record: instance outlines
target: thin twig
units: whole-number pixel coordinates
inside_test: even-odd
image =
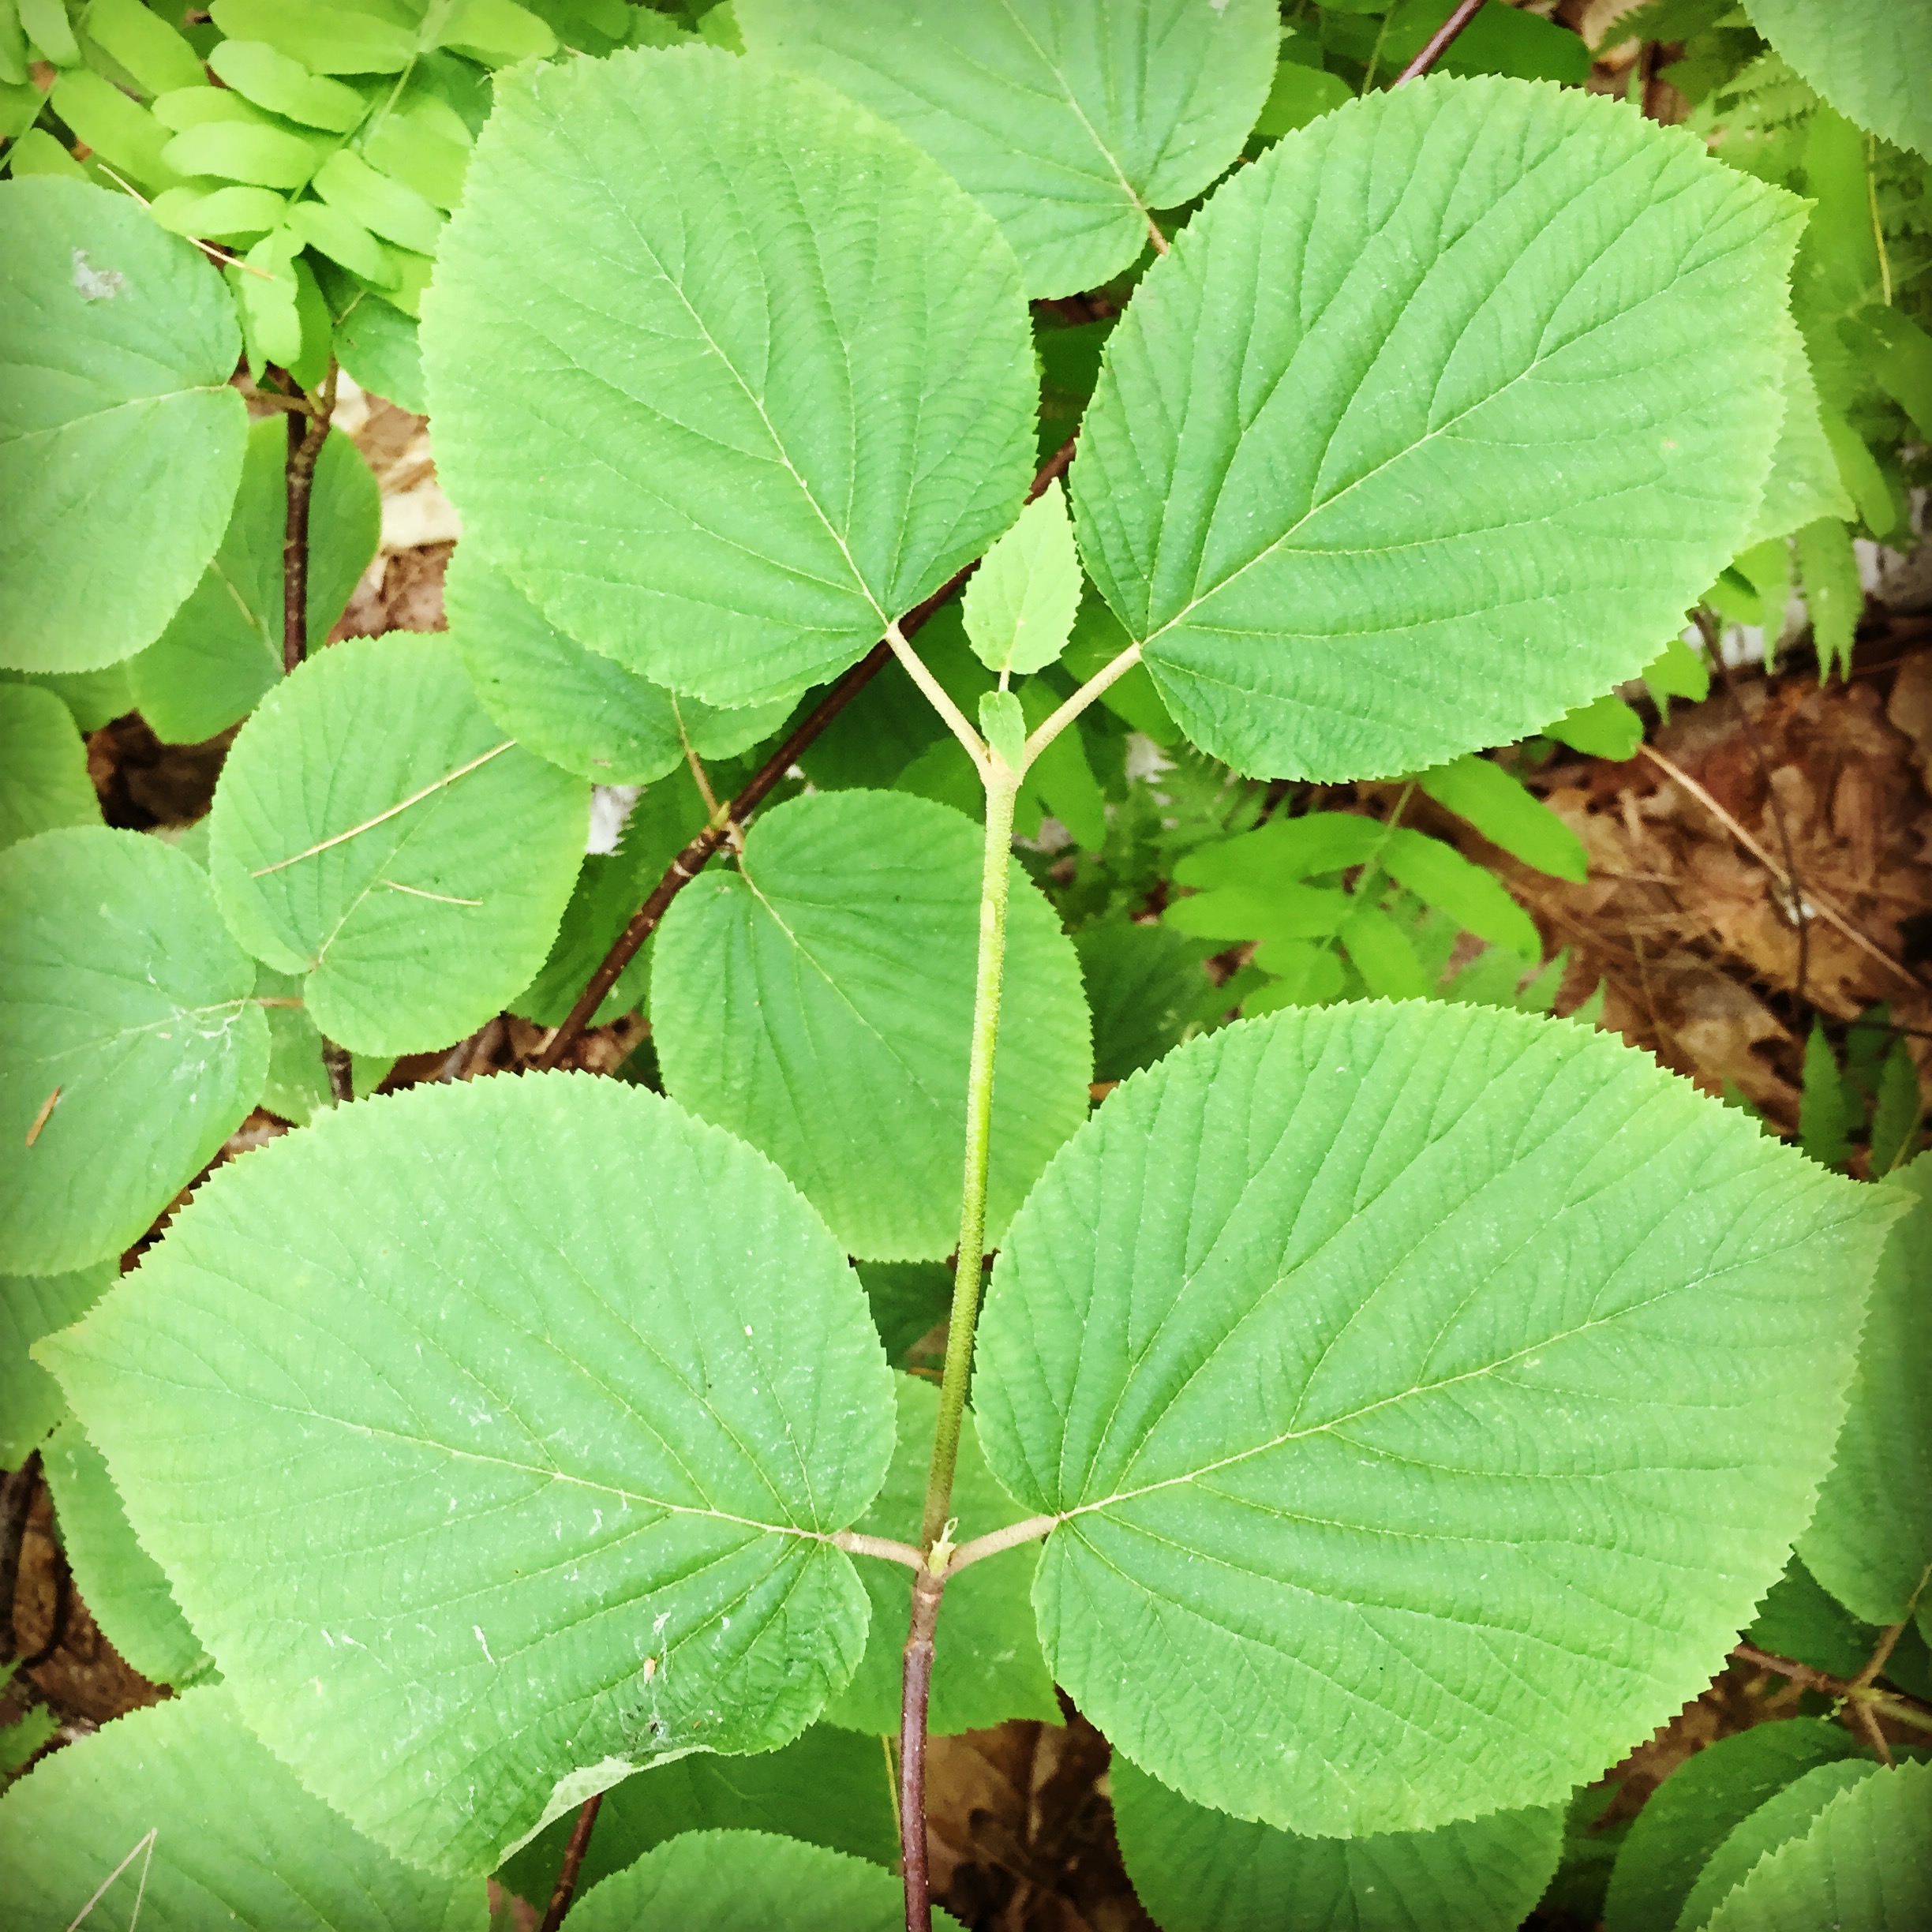
[[[725,841],[728,828],[740,827],[798,758],[890,659],[892,646],[884,639],[841,678],[730,803],[724,826],[703,829],[676,856],[612,946],[565,1020],[546,1043],[531,1065],[538,1071],[555,1069],[582,1033],[617,980],[663,917],[672,900]],[[962,587],[977,564],[969,564],[899,622],[901,637],[909,637]],[[1064,473],[1071,462],[1076,443],[1069,437],[1039,470],[1026,496],[1031,502]]]
[[[305,658],[308,644],[307,621],[310,510],[316,465],[328,430],[337,393],[338,366],[331,357],[319,399],[313,399],[307,415],[290,414],[287,420],[288,449],[286,466],[286,503],[283,549],[284,673],[292,672]]]
[[[1788,892],[1792,889],[1790,878],[1758,841],[1704,787],[1664,754],[1646,743],[1638,749],[1705,807]],[[1840,931],[1848,940],[1915,990],[1923,990],[1917,977],[1870,940],[1825,900],[1814,891],[1810,901],[1820,916]]]
[[[1769,1654],[1748,1644],[1739,1643],[1729,1653],[1731,1658],[1783,1676],[1801,1686],[1832,1697],[1870,1706],[1879,1714],[1921,1730],[1932,1732],[1932,1713],[1916,1699],[1852,1681],[1838,1679],[1797,1661]]]
[[[1484,0],[1460,0],[1460,3],[1413,58],[1398,76],[1392,86],[1399,87],[1427,73],[1458,36],[1470,24],[1484,3]]]
[[[945,1580],[922,1567],[914,1580],[911,1623],[904,1654],[900,1731],[899,1811],[907,1932],[932,1932],[925,1805],[925,1769],[927,1712],[934,1654],[934,1635]]]
[[[1708,612],[1699,608],[1694,619],[1710,661],[1716,665],[1739,717],[1741,731],[1766,796],[1783,853],[1789,887],[1790,911],[1797,927],[1798,955],[1794,995],[1800,1002],[1805,1001],[1810,963],[1810,913],[1787,822],[1753,723],[1747,711],[1730,668],[1724,658],[1715,624]]]
[[[602,1801],[601,1792],[588,1799],[579,1810],[567,1844],[549,1904],[540,1927],[540,1932],[557,1932],[571,1904],[593,1826]]]

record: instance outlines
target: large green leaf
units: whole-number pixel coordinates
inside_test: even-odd
[[[39,1339],[78,1319],[116,1278],[118,1264],[110,1259],[73,1273],[51,1276],[0,1275],[0,1467],[17,1469],[66,1413],[65,1399],[52,1376],[29,1357],[28,1350]]]
[[[691,1831],[728,1829],[767,1831],[889,1866],[899,1857],[889,1763],[878,1739],[820,1724],[777,1751],[731,1759],[701,1752],[627,1777],[605,1793],[580,1876],[580,1888],[588,1889],[665,1841]],[[560,1816],[507,1862],[498,1875],[506,1887],[535,1904],[546,1903],[576,1819]]]
[[[1767,1855],[1720,1904],[1708,1922],[1709,1932],[1810,1932],[1822,1926],[1838,1932],[1919,1932],[1926,1923],[1926,1877],[1932,1870],[1932,1763],[1913,1762],[1880,1772],[1841,1792],[1825,1805],[1806,1835],[1788,1841]]]
[[[1500,1812],[1428,1833],[1312,1839],[1193,1805],[1118,1754],[1112,1762],[1111,1790],[1121,1854],[1138,1896],[1165,1932],[1327,1932],[1342,1925],[1361,1932],[1515,1932],[1555,1872],[1563,1842],[1563,1812],[1556,1808]]]
[[[276,416],[251,429],[240,486],[226,535],[197,586],[159,638],[129,665],[136,703],[156,736],[168,743],[197,743],[212,736],[246,715],[283,675],[286,431],[285,419]],[[306,631],[311,649],[319,651],[373,555],[380,537],[380,504],[377,481],[352,442],[339,431],[331,431],[316,458],[311,497]]]
[[[540,756],[601,784],[645,784],[664,777],[684,761],[686,742],[702,757],[732,756],[769,734],[784,721],[787,702],[722,712],[689,696],[680,698],[557,631],[504,575],[485,562],[474,545],[463,545],[451,558],[444,590],[448,625],[480,703],[502,728]]]
[[[1522,736],[1638,671],[1750,534],[1777,430],[1787,272],[1803,214],[1795,200],[1707,157],[1700,143],[1604,99],[1515,80],[1436,78],[1357,102],[1286,137],[1220,190],[1151,271],[1114,334],[1070,478],[1087,569],[1136,639],[1171,711],[1198,744],[1252,773],[1331,778],[1403,772]]]
[[[268,1032],[253,995],[254,968],[224,929],[205,877],[191,860],[151,837],[103,827],[46,831],[0,852],[0,1269],[55,1275],[114,1254],[131,1244],[217,1151],[256,1102],[266,1073]]]
[[[1720,1740],[1683,1762],[1652,1795],[1632,1824],[1611,1879],[1603,1913],[1606,1932],[1649,1932],[1674,1926],[1702,1870],[1728,1834],[1769,1799],[1813,1769],[1855,1756],[1857,1741],[1843,1728],[1821,1719],[1763,1724]]]
[[[943,1257],[958,1237],[960,1166],[979,927],[981,834],[957,811],[906,794],[850,791],[796,799],[760,818],[748,833],[739,868],[709,871],[679,896],[657,936],[650,1010],[667,1091],[769,1153],[816,1206],[851,1254],[871,1260]],[[1014,863],[994,1102],[987,1234],[995,1242],[1050,1156],[1086,1116],[1091,1062],[1088,1024],[1076,958],[1046,900]]]
[[[1780,324],[1783,411],[1759,511],[1748,534],[1750,544],[1785,537],[1822,517],[1850,518],[1855,513],[1820,414],[1819,399],[1801,332],[1788,314]]]
[[[49,1756],[0,1800],[0,1866],[9,1876],[0,1922],[8,1932],[35,1932],[84,1923],[88,1932],[205,1932],[209,1926],[237,1925],[250,1932],[483,1932],[489,1911],[480,1878],[452,1884],[400,1863],[352,1829],[250,1734],[226,1689],[204,1687],[116,1720],[94,1735]]]
[[[1919,0],[1837,0],[1828,7],[1811,0],[1747,0],[1750,20],[1781,57],[1840,114],[1889,140],[1932,158],[1932,101],[1928,100],[1925,76],[1932,72],[1932,12]]]
[[[781,1925],[791,1932],[899,1932],[905,1922],[900,1881],[875,1865],[816,1846],[762,1833],[734,1830],[692,1833],[674,1839],[593,1889],[571,1912],[575,1932],[767,1932]],[[953,1928],[950,1915],[935,1911],[935,1924]]]
[[[828,1541],[861,1514],[882,1481],[893,1443],[892,1387],[858,1282],[818,1219],[761,1156],[638,1087],[556,1074],[416,1089],[335,1110],[215,1176],[141,1264],[84,1322],[39,1346],[113,1472],[133,1522],[256,1731],[315,1789],[384,1844],[436,1870],[485,1870],[550,1818],[632,1770],[691,1750],[769,1750],[795,1737],[844,1685],[863,1650],[867,1609],[849,1559]]]
[[[731,706],[791,697],[862,656],[885,628],[986,548],[1017,513],[1033,462],[1034,365],[1017,264],[989,215],[906,139],[817,84],[696,47],[573,61],[506,84],[480,140],[424,306],[423,348],[442,478],[485,552],[564,631],[662,683]]]
[[[931,1683],[927,1729],[934,1735],[986,1728],[1013,1717],[1060,1723],[1061,1714],[1033,1627],[1028,1594],[1037,1551],[1032,1544],[967,1567],[946,1589]],[[865,1658],[843,1695],[826,1713],[829,1722],[874,1735],[896,1734],[899,1725],[903,1655],[910,1612],[911,1573],[897,1564],[869,1563],[859,1572],[872,1603],[872,1619]],[[938,1391],[929,1381],[900,1376],[898,1447],[884,1488],[857,1527],[863,1532],[912,1541],[919,1535],[938,1407]],[[969,1415],[962,1432],[953,1497],[956,1542],[1017,1522],[1026,1513],[1014,1504],[988,1471]]]
[[[175,1601],[163,1571],[137,1541],[103,1458],[76,1421],[69,1417],[55,1432],[44,1453],[45,1475],[74,1584],[100,1630],[127,1662],[155,1683],[178,1684],[206,1673],[210,1662]]]
[[[1591,1030],[1492,1009],[1413,1004],[1286,1011],[1194,1041],[1120,1088],[1055,1161],[1015,1221],[990,1286],[973,1399],[993,1471],[1024,1505],[1058,1518],[1034,1589],[1043,1646],[1057,1680],[1125,1754],[1194,1801],[1318,1836],[1409,1831],[1560,1797],[1700,1690],[1779,1568],[1829,1460],[1867,1282],[1893,1210],[1879,1193],[1819,1170],[1638,1054]]]
[[[397,632],[383,638],[350,638],[308,661],[271,691],[237,739],[223,769],[212,813],[209,873],[230,927],[257,957],[279,972],[306,974],[302,995],[311,1017],[329,1039],[371,1055],[433,1049],[462,1036],[494,1016],[537,972],[549,950],[581,863],[589,802],[588,787],[507,739],[478,706],[452,643]]]
[[[737,13],[750,52],[818,75],[905,130],[994,213],[1020,256],[1030,295],[1063,296],[1095,286],[1130,266],[1148,245],[1151,209],[1175,208],[1195,198],[1238,157],[1273,84],[1280,21],[1271,0],[965,0],[916,9],[887,0],[739,0]]]
[[[247,411],[229,383],[242,345],[230,298],[219,279],[190,244],[163,231],[131,198],[81,182],[45,175],[0,184],[0,256],[9,264],[0,298],[0,664],[26,671],[87,671],[126,657],[154,638],[200,577],[226,526],[242,464]]]
[[[1923,1155],[1883,1185],[1910,1207],[1894,1228],[1877,1275],[1834,1466],[1819,1496],[1816,1515],[1797,1548],[1807,1566],[1824,1586],[1865,1622],[1885,1627],[1911,1616],[1914,1604],[1932,1608],[1932,1155]]]
[[[0,683],[0,848],[47,829],[101,823],[100,804],[88,772],[86,748],[66,704],[51,690],[21,683]]]
[[[1825,1806],[1840,1793],[1878,1772],[1876,1762],[1858,1759],[1844,1759],[1810,1769],[1770,1798],[1729,1833],[1698,1876],[1677,1920],[1678,1932],[1701,1932],[1718,1907],[1764,1856],[1789,1840],[1806,1835]]]

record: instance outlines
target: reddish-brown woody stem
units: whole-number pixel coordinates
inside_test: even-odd
[[[1398,87],[1428,73],[1444,51],[1472,21],[1485,0],[1460,0],[1460,3],[1413,58],[1398,76],[1392,85]]]
[[[910,1627],[904,1654],[902,1687],[899,1800],[907,1932],[931,1932],[931,1913],[925,1804],[925,1769],[927,1714],[934,1653],[934,1631],[946,1579],[922,1567],[914,1579]]]
[[[598,1792],[584,1803],[576,1818],[547,1910],[540,1927],[540,1932],[557,1932],[571,1904],[591,1834],[604,1795]]]
[[[305,661],[307,648],[307,597],[309,571],[310,510],[316,465],[328,430],[336,392],[337,370],[332,361],[322,390],[302,411],[290,411],[287,419],[288,452],[285,467],[286,502],[283,553],[284,585],[284,671],[289,674]]]

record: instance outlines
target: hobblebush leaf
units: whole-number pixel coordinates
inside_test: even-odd
[[[990,218],[908,140],[814,82],[697,47],[578,60],[504,80],[440,255],[422,339],[442,479],[484,552],[567,633],[661,683],[730,706],[792,698],[859,657],[885,628],[983,551],[1016,515],[1033,462],[1034,364],[1017,265]]]
[[[131,1275],[84,1323],[39,1345],[120,1486],[130,1518],[259,1735],[315,1790],[385,1845],[435,1870],[485,1870],[545,1822],[628,1772],[697,1748],[743,1753],[785,1744],[817,1717],[858,1665],[868,1612],[849,1559],[826,1539],[859,1517],[882,1482],[893,1443],[892,1387],[859,1284],[822,1223],[768,1162],[639,1087],[556,1074],[417,1089],[340,1109],[220,1171]]]
[[[103,827],[45,831],[0,853],[0,1270],[39,1275],[62,1273],[120,1252],[215,1153],[256,1101],[265,1075],[268,1037],[260,1009],[253,1003],[253,967],[225,930],[205,878],[192,861],[151,837]]]
[[[953,1273],[942,1263],[866,1264],[859,1269],[876,1326],[889,1360],[896,1368],[904,1368],[921,1342],[938,1330],[942,1335],[949,1316],[953,1285]]]
[[[0,253],[9,265],[0,302],[0,665],[28,671],[84,671],[117,662],[150,642],[193,586],[225,529],[242,463],[247,411],[229,381],[241,346],[231,301],[196,249],[160,230],[129,197],[79,182],[42,176],[0,184]]]
[[[1856,1757],[1858,1743],[1848,1731],[1827,1720],[1805,1718],[1759,1726],[1719,1740],[1683,1762],[1653,1793],[1632,1825],[1611,1878],[1603,1912],[1606,1932],[1643,1932],[1674,1925],[1705,1864],[1730,1833],[1765,1802],[1813,1769]]]
[[[1111,1791],[1121,1854],[1138,1897],[1165,1932],[1325,1932],[1343,1925],[1361,1932],[1513,1932],[1541,1896],[1558,1863],[1563,1835],[1560,1808],[1499,1812],[1425,1833],[1317,1839],[1234,1818],[1190,1803],[1118,1754],[1111,1765]]]
[[[0,685],[21,683],[53,691],[67,706],[78,729],[84,734],[95,730],[133,708],[125,661],[95,671],[76,673],[25,673],[0,668]]]
[[[1926,1395],[1932,1382],[1932,1156],[1923,1156],[1882,1185],[1910,1205],[1892,1232],[1875,1278],[1834,1467],[1825,1482],[1810,1526],[1799,1541],[1799,1554],[1819,1582],[1861,1619],[1882,1627],[1904,1621],[1932,1593],[1932,1406]]]
[[[1857,1676],[1876,1649],[1879,1634],[1875,1627],[1856,1618],[1822,1587],[1795,1556],[1761,1602],[1754,1621],[1743,1634],[1745,1641],[1764,1653],[1806,1663],[1828,1675],[1849,1680]]]
[[[1081,598],[1082,579],[1061,484],[1057,476],[1042,495],[1023,509],[1017,522],[992,547],[967,586],[962,606],[965,627],[975,651],[990,670],[1024,674],[1037,672],[1058,658],[1068,640]]]
[[[988,1728],[1015,1717],[1060,1724],[1061,1713],[1035,1634],[1028,1596],[1038,1547],[1028,1544],[968,1567],[947,1586],[944,1608],[945,1637],[936,1649],[928,1717],[929,1734],[941,1735]],[[829,1722],[875,1735],[897,1733],[899,1724],[903,1656],[911,1605],[911,1572],[899,1564],[868,1561],[859,1570],[873,1611],[867,1649],[858,1672],[826,1714]],[[940,1398],[932,1383],[904,1375],[898,1377],[899,1443],[885,1486],[857,1528],[866,1533],[912,1541],[919,1536]],[[969,1413],[962,1433],[951,1509],[957,1519],[956,1543],[1019,1522],[1025,1514],[996,1483],[985,1462]]]
[[[849,1253],[868,1260],[933,1260],[948,1254],[958,1237],[959,1164],[978,939],[981,833],[957,812],[907,794],[851,791],[797,799],[761,816],[747,835],[739,868],[709,871],[680,894],[657,934],[649,1010],[667,1092],[766,1151],[818,1208]],[[996,1242],[1050,1155],[1086,1116],[1091,1061],[1088,1024],[1076,956],[1046,901],[1014,862],[994,1100],[987,1234]]]
[[[283,675],[284,604],[283,548],[286,519],[286,421],[279,416],[253,425],[229,527],[208,571],[159,638],[130,662],[135,703],[156,736],[168,743],[199,743],[245,717]],[[313,483],[307,595],[307,637],[318,652],[375,552],[381,526],[380,490],[369,466],[346,435],[332,429],[318,454]]]
[[[662,1844],[626,1870],[593,1888],[571,1912],[577,1932],[767,1932],[776,1925],[820,1926],[843,1932],[900,1932],[904,1911],[900,1881],[875,1864],[789,1838],[751,1831],[708,1831],[688,1833]],[[957,1930],[951,1915],[935,1909],[934,1924]]]
[[[17,1470],[66,1413],[65,1400],[54,1377],[28,1356],[28,1349],[42,1337],[77,1320],[117,1277],[117,1263],[109,1259],[76,1272],[52,1276],[0,1275],[0,1466]]]
[[[489,1914],[482,1879],[440,1879],[394,1859],[317,1799],[250,1733],[227,1689],[207,1686],[115,1720],[93,1735],[50,1755],[0,1800],[0,1867],[9,1873],[9,1899],[0,1917],[9,1929],[66,1926],[83,1912],[99,1887],[107,1887],[86,1924],[177,1932],[233,1923],[259,1932],[484,1932]]]
[[[1825,9],[1799,0],[1748,0],[1750,19],[1780,56],[1839,113],[1892,142],[1932,158],[1932,104],[1927,102],[1923,77],[1932,69],[1932,17],[1921,6],[1893,4],[1893,0],[1843,0]]]
[[[601,784],[646,784],[671,772],[685,759],[679,723],[701,756],[731,756],[765,736],[784,721],[786,704],[721,712],[688,695],[680,698],[559,631],[472,544],[466,544],[451,556],[444,592],[449,627],[479,702],[496,721],[522,743],[556,765]]]
[[[1803,214],[1795,200],[1708,157],[1700,142],[1583,93],[1512,80],[1436,78],[1354,103],[1283,140],[1221,189],[1151,271],[1114,332],[1069,478],[1087,571],[1136,640],[1169,709],[1197,744],[1253,774],[1331,778],[1403,772],[1517,737],[1641,668],[1750,534],[1777,432],[1787,273]]]
[[[100,805],[88,772],[85,746],[66,704],[51,690],[11,683],[0,684],[0,849],[45,829],[101,823]]]
[[[994,213],[1020,257],[1029,295],[1065,295],[1096,286],[1133,264],[1148,247],[1151,209],[1177,208],[1200,194],[1237,158],[1273,82],[1280,22],[1268,0],[1224,0],[1219,7],[1180,0],[1127,0],[1125,4],[1062,6],[1052,0],[959,0],[948,7],[911,10],[886,0],[739,0],[737,12],[751,54],[817,75],[903,129]]]
[[[136,1539],[103,1458],[71,1416],[58,1427],[44,1451],[45,1477],[54,1504],[60,1537],[77,1587],[100,1630],[129,1664],[155,1683],[178,1685],[206,1673],[212,1666],[182,1615],[162,1570]]]
[[[1806,1835],[1828,1802],[1877,1772],[1879,1766],[1868,1760],[1846,1759],[1810,1769],[1761,1805],[1725,1837],[1698,1877],[1677,1920],[1677,1932],[1701,1932],[1715,1911],[1763,1857],[1788,1841]]]
[[[541,965],[577,876],[589,815],[586,787],[506,737],[477,705],[452,643],[401,634],[346,640],[309,661],[274,688],[237,739],[223,770],[211,817],[210,873],[226,918],[242,942],[273,969],[306,975],[301,996],[313,1021],[328,1039],[371,1055],[429,1050],[458,1039],[494,1016]]]
[[[1878,1193],[1820,1170],[1621,1044],[1583,1028],[1502,1011],[1434,1004],[1286,1011],[1194,1041],[1118,1091],[1052,1165],[1013,1223],[990,1286],[974,1389],[982,1443],[995,1474],[1025,1507],[1058,1517],[1034,1589],[1043,1644],[1056,1679],[1121,1750],[1194,1801],[1322,1837],[1412,1830],[1560,1797],[1701,1689],[1782,1562],[1829,1460],[1867,1282],[1893,1210]]]
[[[1918,1762],[1881,1770],[1838,1794],[1823,1807],[1807,1833],[1777,1848],[1719,1905],[1708,1922],[1709,1932],[1810,1932],[1810,1928],[1827,1925],[1838,1932],[1911,1932],[1924,1923],[1924,1880],[1932,1865],[1932,1763]]]
[[[890,1866],[899,1857],[892,1792],[878,1739],[821,1724],[777,1751],[730,1760],[701,1752],[627,1777],[606,1792],[580,1875],[579,1890],[587,1889],[661,1844],[689,1832],[726,1829],[768,1832]],[[534,1902],[547,1902],[575,1820],[567,1814],[555,1820],[506,1863],[497,1876],[509,1889]]]

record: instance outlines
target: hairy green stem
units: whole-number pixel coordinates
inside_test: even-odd
[[[1005,957],[1013,829],[1020,775],[994,753],[986,765],[986,824],[974,1014],[968,1069],[960,1228],[940,1402],[921,1531],[921,1548],[930,1553],[941,1540],[948,1519],[982,1286],[994,1071]]]

